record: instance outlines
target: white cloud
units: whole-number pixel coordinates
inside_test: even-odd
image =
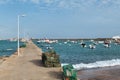
[[[9,2],[11,0],[0,0],[0,4],[4,4]]]
[[[54,5],[54,7],[65,8],[83,8],[84,6],[84,8],[88,7],[88,8],[92,6],[93,8],[93,6],[96,7],[112,7],[110,6],[115,7],[120,7],[120,0],[17,0],[15,1],[23,2],[27,3],[28,2],[35,4],[39,6],[42,4],[43,6],[46,5],[48,5],[45,7],[50,7]],[[0,0],[1,5],[3,3],[14,2],[14,0]]]
[[[27,2],[29,0],[18,0],[22,2]]]
[[[83,8],[84,7],[85,8],[93,7],[97,7],[101,8],[99,7],[105,8],[105,7],[109,8],[114,7],[120,7],[120,0],[68,0],[70,1],[66,0],[61,0],[60,4],[59,2],[60,7],[66,7],[67,5],[67,8],[75,8],[73,7],[77,8],[75,7],[79,8]]]
[[[58,5],[58,7],[64,8],[67,7],[65,8],[69,7],[68,3],[66,4],[67,3],[63,0],[61,0]]]
[[[50,4],[54,2],[56,0],[44,0],[44,2]]]
[[[78,8],[89,7],[94,4],[96,0],[68,0],[70,1],[64,0],[62,0],[60,1],[58,6],[61,7],[65,8],[63,7],[68,8]]]
[[[41,0],[31,0],[31,2],[36,3],[34,4],[39,4]]]

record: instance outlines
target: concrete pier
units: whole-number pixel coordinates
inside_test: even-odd
[[[7,59],[1,64],[0,65],[0,80],[62,80],[61,76],[62,78],[61,68],[47,68],[43,66],[41,62],[41,58],[42,50],[36,46],[36,45],[31,42],[29,42],[28,44],[27,42],[27,47],[22,49],[20,49],[20,56],[17,56],[17,53],[14,54]]]

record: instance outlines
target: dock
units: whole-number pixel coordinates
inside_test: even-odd
[[[9,57],[9,58],[4,61],[2,61],[4,62],[0,64],[0,80],[62,80],[62,72],[60,67],[56,68],[48,68],[44,67],[41,61],[42,50],[35,45],[32,41],[30,41],[27,43],[27,47],[26,47],[22,49],[20,49],[20,56],[17,55],[17,52]]]

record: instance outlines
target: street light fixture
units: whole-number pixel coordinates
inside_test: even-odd
[[[17,16],[18,20],[18,44],[17,42],[18,46],[18,57],[20,55],[19,46],[19,39],[20,27],[20,21],[19,23],[20,19],[19,21],[20,17],[25,17],[27,15],[19,15]]]

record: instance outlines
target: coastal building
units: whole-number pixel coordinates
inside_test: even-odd
[[[120,39],[120,36],[113,36],[112,39],[116,39],[114,40]]]

